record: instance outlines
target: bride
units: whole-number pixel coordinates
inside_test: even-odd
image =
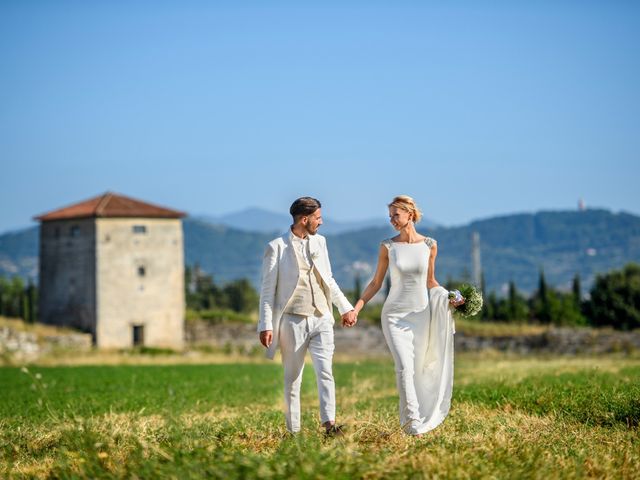
[[[359,313],[364,306],[381,288],[388,268],[390,269],[391,288],[382,310],[382,326],[384,335],[394,360],[397,386],[399,393],[400,423],[405,432],[418,437],[438,426],[448,414],[451,400],[453,377],[453,345],[454,323],[448,305],[458,306],[464,303],[464,299],[457,302],[448,299],[448,291],[439,285],[435,278],[435,261],[437,253],[437,244],[435,239],[418,234],[414,226],[423,216],[411,196],[397,196],[388,206],[391,225],[398,231],[398,235],[381,243],[375,275],[355,305],[355,313]]]

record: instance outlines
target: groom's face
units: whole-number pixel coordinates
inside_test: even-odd
[[[307,216],[302,219],[303,224],[307,233],[311,235],[315,235],[317,233],[318,229],[323,222],[322,217],[321,207],[314,212],[314,213]]]

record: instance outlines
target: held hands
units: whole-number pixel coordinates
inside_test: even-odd
[[[357,315],[354,309],[342,315],[342,323],[343,327],[351,327],[355,325],[357,321]]]
[[[263,346],[267,348],[271,345],[273,338],[273,331],[271,330],[263,330],[265,331],[261,331],[259,335],[260,341]]]
[[[342,315],[342,325],[346,327],[351,327],[355,325],[357,321],[357,316],[355,310],[352,310]],[[262,345],[267,348],[270,346],[273,340],[273,330],[264,330],[259,333],[259,338]]]

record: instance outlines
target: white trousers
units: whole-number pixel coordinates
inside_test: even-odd
[[[316,376],[318,392],[320,403],[320,415],[322,423],[335,420],[335,386],[332,371],[332,359],[334,351],[333,319],[327,316],[323,317],[307,317],[289,314],[283,314],[279,335],[279,340],[284,370],[284,391],[286,426],[290,432],[298,432],[300,428],[300,390],[306,351],[310,352]]]
[[[411,322],[399,322],[383,319],[382,326],[384,335],[394,360],[396,377],[396,383],[399,394],[399,410],[401,427],[408,433],[415,434],[421,433],[426,420],[421,414],[418,394],[423,388],[421,382],[422,376],[420,371],[416,376],[416,368],[424,363],[424,351],[419,346],[423,343],[427,344],[424,338],[425,329],[418,322],[410,328]],[[409,319],[413,315],[407,315]]]

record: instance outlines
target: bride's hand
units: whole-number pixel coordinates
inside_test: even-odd
[[[449,302],[453,307],[457,307],[465,303],[465,299],[463,296],[461,299],[456,301],[456,299],[454,298],[450,299]]]

